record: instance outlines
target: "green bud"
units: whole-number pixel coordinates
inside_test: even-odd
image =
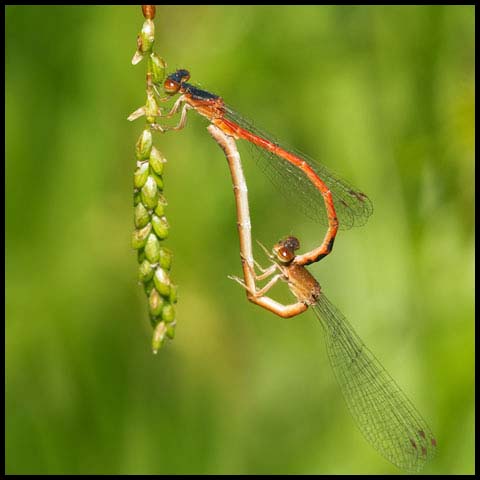
[[[151,19],[147,19],[144,23],[141,30],[140,35],[140,49],[142,53],[146,53],[151,51],[154,41],[154,34],[155,32],[154,23]]]
[[[149,162],[152,169],[157,175],[161,175],[162,174],[164,169],[164,165],[167,161],[165,157],[160,153],[160,151],[153,146],[150,155]]]
[[[149,159],[152,146],[152,135],[151,130],[147,128],[143,130],[143,131],[138,140],[137,140],[135,153],[138,160],[145,160]]]
[[[170,292],[170,279],[168,273],[163,269],[158,266],[154,273],[153,280],[156,288],[159,293],[163,296],[168,297]]]
[[[175,304],[177,303],[178,295],[178,286],[176,285],[171,284],[170,287],[170,292],[169,299],[170,303]]]
[[[167,323],[173,322],[175,318],[175,311],[173,305],[169,304],[165,304],[163,308],[162,313],[162,320]]]
[[[152,79],[153,83],[157,84],[162,82],[165,76],[166,63],[164,59],[160,57],[155,53],[152,52],[148,60],[149,64],[148,70],[152,73]]]
[[[163,345],[166,333],[166,326],[164,322],[160,322],[156,327],[153,334],[152,341],[152,347],[153,353],[157,353],[158,349]]]
[[[165,212],[165,209],[164,204],[163,204],[160,202],[158,202],[157,206],[154,211],[158,216],[164,216]]]
[[[150,171],[150,175],[155,181],[159,190],[163,190],[164,185],[163,178],[152,171]]]
[[[167,220],[165,216],[159,217],[153,214],[151,222],[154,230],[159,239],[163,240],[163,239],[167,238],[168,234],[169,226]]]
[[[140,166],[135,170],[134,175],[134,186],[137,188],[142,188],[145,183],[148,177],[149,171],[149,165],[146,161],[140,164]]]
[[[153,208],[157,206],[158,198],[158,188],[156,182],[152,176],[148,176],[146,181],[141,190],[141,195],[142,201],[147,208]]]
[[[167,337],[173,340],[175,336],[175,331],[176,321],[167,324],[167,326],[166,333]]]
[[[162,194],[159,194],[158,199],[157,206],[154,211],[158,217],[163,217],[165,213],[165,208],[167,205],[168,204],[165,198]]]
[[[134,213],[134,221],[135,225],[137,228],[141,228],[145,226],[149,222],[150,218],[148,211],[143,205],[141,202],[136,205]]]
[[[151,315],[156,317],[160,315],[162,312],[163,307],[165,302],[164,300],[157,291],[156,289],[152,289],[149,296],[149,308]]]
[[[148,238],[144,248],[145,254],[147,260],[152,263],[156,263],[159,259],[160,253],[160,243],[155,234],[151,233]]]
[[[138,273],[139,280],[144,283],[146,283],[152,278],[154,271],[154,267],[147,261],[149,260],[145,260],[140,264],[139,268]]]
[[[161,247],[159,252],[159,256],[158,260],[160,267],[168,271],[171,268],[172,258],[173,255],[171,250],[167,248],[163,247]]]
[[[145,107],[145,111],[146,119],[148,123],[155,123],[157,115],[158,117],[160,113],[160,110],[157,103],[157,102],[153,93],[148,93],[147,96],[147,101]]]
[[[151,233],[152,226],[149,222],[146,226],[140,229],[134,231],[132,237],[132,248],[134,249],[138,249],[143,248],[145,244],[150,233]]]

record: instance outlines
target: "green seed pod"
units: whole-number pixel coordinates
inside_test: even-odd
[[[146,243],[148,237],[151,232],[152,226],[149,222],[146,226],[140,229],[134,231],[132,237],[132,248],[135,249],[139,249],[143,247]]]
[[[173,340],[175,336],[175,329],[176,323],[175,321],[167,324],[166,334],[168,338]]]
[[[170,292],[169,299],[170,303],[175,304],[177,303],[178,295],[178,286],[176,285],[171,284],[170,287]]]
[[[157,206],[158,196],[158,188],[156,182],[152,176],[148,176],[147,180],[141,190],[142,201],[146,207],[150,208],[154,208]]]
[[[151,19],[147,19],[144,23],[142,29],[140,33],[141,47],[141,52],[144,53],[150,52],[153,46],[154,40],[154,36],[155,32],[154,23]]]
[[[147,261],[149,260],[145,260],[139,265],[138,276],[139,280],[143,283],[147,283],[152,277],[154,273],[154,267]]]
[[[158,202],[157,206],[154,211],[158,217],[163,216],[164,216],[165,212],[165,205],[160,202]]]
[[[155,123],[156,119],[156,117],[160,115],[160,110],[154,95],[152,94],[154,93],[148,93],[147,97],[147,101],[145,107],[145,111],[146,119],[148,123]]]
[[[147,180],[149,173],[149,165],[146,161],[140,164],[140,166],[135,170],[134,175],[134,187],[139,188],[143,187]]]
[[[153,279],[155,287],[160,294],[165,297],[168,297],[170,292],[170,279],[168,274],[163,268],[157,267],[154,274]]]
[[[159,252],[159,256],[158,260],[160,267],[168,271],[171,267],[172,259],[173,255],[171,250],[167,248],[163,247],[161,247]]]
[[[161,175],[162,174],[164,169],[164,165],[167,161],[160,152],[160,151],[153,146],[150,155],[149,162],[152,169],[157,175]]]
[[[149,128],[145,128],[137,141],[135,151],[137,160],[149,160],[150,154],[152,147],[152,134]]]
[[[159,259],[160,255],[160,243],[155,234],[151,233],[148,237],[144,248],[145,254],[147,260],[152,263],[156,263]]]
[[[166,67],[166,63],[164,59],[160,57],[155,53],[152,52],[149,58],[149,69],[152,74],[152,81],[156,84],[160,83],[164,80]]]
[[[162,194],[159,194],[158,199],[157,205],[154,211],[157,216],[159,217],[163,217],[165,212],[165,208],[168,204],[165,198]]]
[[[138,203],[135,208],[134,215],[134,221],[135,225],[137,228],[141,228],[145,226],[149,222],[150,218],[150,216],[147,209],[144,207],[142,203]]]
[[[162,320],[167,323],[173,322],[175,318],[175,311],[173,305],[169,304],[165,304],[163,308],[162,313]]]
[[[168,234],[169,226],[165,216],[159,217],[153,214],[151,222],[154,230],[154,231],[160,240],[167,238]]]
[[[153,353],[157,353],[158,349],[163,345],[166,333],[166,326],[164,322],[160,322],[156,327],[153,334],[152,341],[152,347]]]
[[[160,295],[155,288],[153,288],[150,293],[149,298],[149,309],[152,316],[159,317],[162,312],[162,311],[165,301]]]
[[[154,179],[157,186],[160,191],[163,190],[164,185],[163,178],[155,173],[151,170],[150,172],[150,176]]]

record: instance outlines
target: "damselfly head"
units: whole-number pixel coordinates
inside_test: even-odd
[[[295,252],[300,246],[299,240],[295,237],[289,236],[275,244],[273,248],[273,251],[277,258],[280,263],[285,264],[289,264],[295,257]]]
[[[172,95],[176,94],[180,89],[183,83],[188,81],[190,77],[190,72],[184,69],[180,69],[175,72],[169,75],[168,76],[164,83],[164,89],[167,94]]]

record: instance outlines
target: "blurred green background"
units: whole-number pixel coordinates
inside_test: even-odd
[[[169,159],[165,176],[170,236],[166,243],[175,253],[172,276],[180,289],[176,339],[154,357],[151,353],[147,302],[136,280],[136,256],[129,246],[133,227],[132,184],[135,143],[145,121],[127,122],[126,117],[144,102],[145,64],[130,65],[143,19],[139,6],[42,7],[8,6],[6,10],[6,473],[14,474],[300,473],[400,473],[374,451],[357,430],[341,398],[326,357],[321,329],[311,312],[285,321],[247,302],[243,291],[226,276],[241,273],[232,190],[224,156],[206,131],[207,122],[191,111],[187,129],[155,137],[155,144]],[[333,254],[312,268],[328,296],[344,313],[426,418],[438,440],[438,454],[425,473],[472,474],[474,469],[474,6],[379,7],[159,6],[156,18],[156,51],[167,60],[170,69],[189,68],[193,82],[220,95],[257,124],[319,160],[370,195],[376,210],[366,227],[339,232]],[[297,234],[306,250],[323,238],[324,229],[300,216],[286,216],[284,199],[258,170],[247,149],[242,151],[249,187],[254,237],[269,245],[286,234]],[[281,287],[273,295],[284,301],[293,298]]]

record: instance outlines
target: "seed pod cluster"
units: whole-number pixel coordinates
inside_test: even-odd
[[[155,5],[142,5],[142,12],[145,20],[137,39],[137,48],[132,60],[133,65],[138,64],[143,58],[147,59],[146,91],[147,97],[145,105],[139,108],[127,118],[131,121],[145,115],[146,125],[136,144],[136,155],[137,163],[134,175],[134,218],[135,228],[132,238],[132,246],[137,252],[139,266],[138,271],[138,278],[147,296],[151,323],[154,329],[152,344],[154,354],[164,344],[167,338],[173,339],[175,332],[175,310],[174,305],[177,301],[177,287],[170,281],[170,271],[172,260],[172,251],[162,246],[161,242],[168,237],[169,225],[165,215],[166,202],[163,193],[164,182],[163,172],[166,159],[152,144],[152,128],[155,128],[156,118],[162,114],[156,98],[157,92],[155,86],[160,84],[165,76],[166,62],[153,51],[155,39],[155,26],[153,20],[155,16]]]
[[[138,140],[135,149],[137,164],[134,176],[134,219],[135,229],[132,236],[132,246],[137,252],[139,266],[138,273],[138,278],[147,296],[151,323],[154,329],[152,344],[154,354],[163,345],[167,338],[173,339],[175,334],[175,310],[174,305],[177,301],[177,287],[170,281],[170,270],[172,262],[172,251],[161,244],[169,235],[169,225],[165,215],[165,208],[167,203],[163,195],[163,173],[166,160],[160,152],[153,146],[151,129],[147,127],[143,131]]]

